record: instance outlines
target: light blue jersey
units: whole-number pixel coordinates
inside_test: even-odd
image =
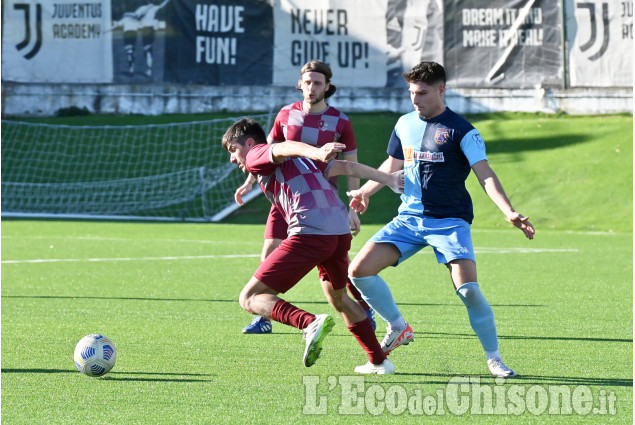
[[[391,157],[404,160],[405,186],[399,213],[437,218],[460,218],[471,224],[473,218],[473,211],[471,198],[465,186],[465,182],[471,170],[471,166],[478,161],[487,160],[485,146],[479,132],[463,117],[447,108],[442,114],[431,119],[423,119],[414,111],[401,117],[397,122],[390,140],[387,152]]]

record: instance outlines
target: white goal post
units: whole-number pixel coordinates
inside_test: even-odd
[[[234,202],[234,192],[244,181],[246,177],[235,164],[229,164],[229,155],[221,146],[222,135],[237,118],[225,118],[206,121],[168,124],[124,126],[76,126],[41,124],[2,120],[1,147],[1,217],[19,217],[185,221],[220,221],[240,207]],[[267,130],[271,126],[273,113],[252,116]],[[262,192],[256,186],[243,200],[249,201]]]

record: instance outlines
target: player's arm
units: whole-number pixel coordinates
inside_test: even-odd
[[[329,162],[335,158],[345,147],[345,145],[341,143],[328,143],[319,148],[301,142],[289,141],[277,143],[272,144],[271,153],[271,157],[274,163],[282,163],[285,159],[290,158],[304,157],[321,162]]]
[[[528,217],[525,217],[514,209],[502,186],[502,184],[495,173],[486,160],[482,160],[473,164],[472,168],[479,182],[486,193],[491,199],[505,215],[508,221],[518,228],[522,230],[527,238],[533,239],[535,232],[533,225],[528,221]]]
[[[356,190],[360,188],[360,179],[357,177],[348,175],[346,176],[347,188],[348,191]],[[358,157],[356,152],[344,152],[341,157],[343,161],[344,160],[349,162],[358,163]]]
[[[378,183],[380,187],[387,186],[397,193],[402,193],[403,185],[403,173],[400,172],[388,173],[373,168],[361,163],[342,160],[334,160],[326,172],[326,176],[329,177],[337,175],[349,175]]]
[[[235,192],[235,202],[242,206],[244,202],[241,197],[249,192],[253,189],[253,184],[257,182],[256,177],[249,173],[245,181]]]
[[[348,191],[347,194],[351,199],[349,206],[359,213],[363,214],[367,208],[369,203],[369,198],[385,185],[373,180],[369,180],[362,186],[358,190]],[[386,173],[395,173],[403,169],[404,160],[402,160],[389,156],[380,166],[377,170]],[[400,173],[402,188],[403,186],[403,173]]]
[[[395,193],[403,193],[404,179],[403,171],[399,170],[392,172],[386,172],[358,163],[337,160],[332,163],[327,171],[329,176],[336,175],[352,175],[369,181],[363,187],[357,190],[347,192],[347,196],[351,197],[350,207],[357,212],[363,214],[368,206],[369,194],[363,191],[363,188],[369,187],[378,189],[384,186],[389,186]]]
[[[352,208],[349,208],[349,222],[351,229],[352,236],[356,236],[360,232],[361,228],[361,222],[356,211]],[[351,191],[359,189],[360,185],[360,179],[356,177],[350,176],[346,176],[347,190]],[[358,163],[357,151],[352,152],[343,152],[341,156],[343,160]],[[352,199],[349,196],[349,203]]]
[[[387,173],[393,173],[403,169],[403,165],[404,161],[390,156],[378,167],[378,170]],[[384,185],[376,181],[368,181],[361,187],[360,187],[359,191],[365,193],[369,197],[371,196],[381,189]]]
[[[253,185],[258,181],[252,174],[248,174],[248,175],[245,181],[235,192],[235,202],[242,206],[244,202],[241,197],[248,193],[253,189]],[[273,143],[277,143],[276,139],[275,141],[270,134],[267,139],[267,143],[269,144]]]

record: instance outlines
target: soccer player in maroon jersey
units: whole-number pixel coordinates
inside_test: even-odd
[[[312,60],[303,66],[300,72],[301,76],[296,87],[303,95],[303,100],[284,106],[278,113],[267,140],[270,143],[288,141],[297,141],[319,147],[331,142],[338,142],[345,145],[341,153],[342,159],[357,163],[357,150],[356,141],[350,119],[342,112],[326,103],[326,100],[336,92],[336,86],[331,83],[332,71],[328,64],[317,60]],[[267,221],[261,258],[262,262],[287,236],[287,224],[276,208],[272,207]],[[243,333],[271,333],[272,329],[271,323],[264,318],[257,317],[243,329]],[[365,310],[375,329],[374,313],[370,306],[365,302],[356,287],[349,281],[346,287]],[[250,175],[244,184],[237,189],[235,196],[236,202],[242,205],[242,196],[251,190],[256,180]],[[360,232],[360,220],[354,209],[349,209],[348,215],[350,226],[354,236]],[[348,190],[357,190],[360,186],[358,177],[346,176]],[[330,178],[331,183],[337,188],[337,178]]]
[[[317,265],[325,296],[330,304],[339,312],[348,328],[368,355],[369,362],[354,369],[358,373],[394,374],[394,367],[383,351],[376,337],[370,320],[360,305],[348,296],[346,292],[348,257],[352,237],[346,207],[327,178],[338,175],[351,175],[380,182],[399,192],[402,175],[384,173],[356,162],[333,160],[347,145],[339,143],[328,143],[319,148],[305,143],[291,141],[268,144],[262,127],[253,119],[245,118],[233,124],[223,136],[223,147],[230,152],[230,162],[235,163],[244,171],[256,177],[265,195],[285,220],[289,235],[262,262],[240,294],[240,304],[246,311],[302,330],[306,340],[303,362],[308,367],[312,366],[320,355],[324,338],[334,326],[333,318],[325,314],[315,315],[299,308],[277,296],[289,290]]]

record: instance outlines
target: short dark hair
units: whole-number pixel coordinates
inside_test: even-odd
[[[229,145],[234,142],[244,146],[247,139],[252,138],[258,144],[263,144],[267,143],[265,132],[259,123],[255,120],[251,118],[242,118],[230,126],[226,131],[222,138],[222,147],[229,151]]]
[[[321,61],[314,59],[304,65],[301,69],[300,74],[302,75],[307,72],[317,72],[323,74],[325,77],[325,81],[330,84],[329,88],[324,95],[326,100],[336,92],[336,86],[330,82],[332,75],[332,71],[329,65]],[[300,79],[296,87],[298,91],[302,91],[301,82],[303,81]]]
[[[441,83],[446,84],[446,73],[443,66],[435,62],[421,62],[409,71],[403,73],[403,77],[408,83],[421,82],[430,85]]]

